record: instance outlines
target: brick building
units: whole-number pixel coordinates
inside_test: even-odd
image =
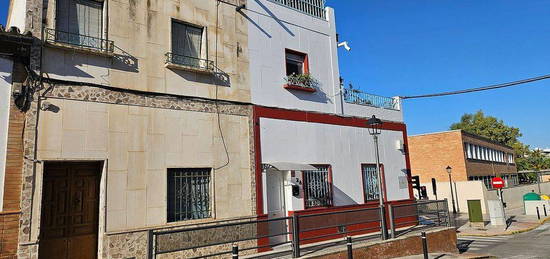
[[[409,136],[408,139],[410,153],[412,174],[420,176],[420,183],[430,182],[433,177],[438,181],[443,182],[448,182],[448,174],[446,170],[447,166],[452,166],[452,175],[453,181],[483,181],[488,188],[491,188],[490,181],[493,177],[498,176],[504,178],[508,186],[517,185],[518,181],[517,169],[515,164],[514,155],[514,150],[510,147],[490,140],[484,137],[468,133],[461,130],[448,131]]]

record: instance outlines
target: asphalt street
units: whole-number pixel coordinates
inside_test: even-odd
[[[534,258],[550,259],[550,223],[547,223],[531,231],[514,235],[507,236],[485,237],[459,237],[458,241],[458,245],[460,252],[465,252],[479,254],[489,254],[501,258],[535,259]]]

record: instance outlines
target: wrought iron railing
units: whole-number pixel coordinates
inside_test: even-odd
[[[447,200],[422,201],[416,201],[415,203],[396,205],[390,205],[388,209],[389,211],[391,235],[392,238],[417,230],[422,229],[441,226],[445,226],[449,227],[453,225],[451,217],[449,213]]]
[[[277,255],[272,253],[271,257],[299,257],[306,253],[343,244],[341,238],[348,236],[356,236],[355,241],[363,241],[381,238],[381,210],[378,206],[369,208],[350,208],[343,210],[331,211],[322,213],[311,211],[294,212],[291,217],[268,218],[264,217],[246,217],[199,224],[172,229],[148,231],[148,258],[152,259],[162,255],[173,255],[185,258],[228,258],[233,252],[233,259],[241,255],[250,255],[277,247]],[[388,206],[391,234],[395,237],[412,231],[441,226],[451,226],[450,217],[446,201],[412,201],[406,204]]]
[[[81,48],[95,50],[108,53],[114,53],[114,43],[113,41],[81,34],[67,32],[46,28],[45,31],[45,41],[53,43],[59,43],[73,46]]]
[[[165,54],[166,59],[166,63],[174,64],[201,70],[210,71],[215,72],[216,68],[213,61],[205,59],[201,59],[199,58],[176,54],[170,52]]]
[[[314,17],[325,19],[326,18],[325,7],[325,0],[268,0],[278,4],[283,5],[292,9]]]
[[[370,106],[389,109],[399,110],[399,101],[395,99],[390,97],[386,97],[365,93],[355,89],[344,89],[343,92],[345,102],[354,104]]]

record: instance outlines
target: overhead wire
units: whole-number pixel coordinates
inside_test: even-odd
[[[535,77],[504,83],[486,86],[480,87],[461,90],[444,92],[429,94],[410,96],[400,96],[401,99],[414,99],[423,98],[436,97],[454,95],[469,93],[483,91],[491,90],[508,87],[520,85],[529,83],[544,80],[550,78],[550,74],[541,76]]]

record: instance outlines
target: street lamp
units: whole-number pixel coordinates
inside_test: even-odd
[[[379,195],[379,202],[381,222],[382,238],[384,241],[387,237],[387,232],[384,201],[383,196],[384,190],[383,192],[382,177],[380,167],[379,146],[378,141],[378,137],[381,133],[381,127],[383,123],[382,120],[378,119],[374,114],[370,119],[367,120],[367,126],[369,126],[368,130],[370,135],[373,136],[375,149],[376,164],[376,168],[378,179],[377,183],[379,192],[378,197]]]
[[[453,214],[456,214],[456,210],[454,196],[453,188],[452,183],[452,175],[451,177],[452,171],[452,167],[448,166],[446,169],[447,172],[449,176],[449,181],[451,194],[452,206],[453,210]]]

